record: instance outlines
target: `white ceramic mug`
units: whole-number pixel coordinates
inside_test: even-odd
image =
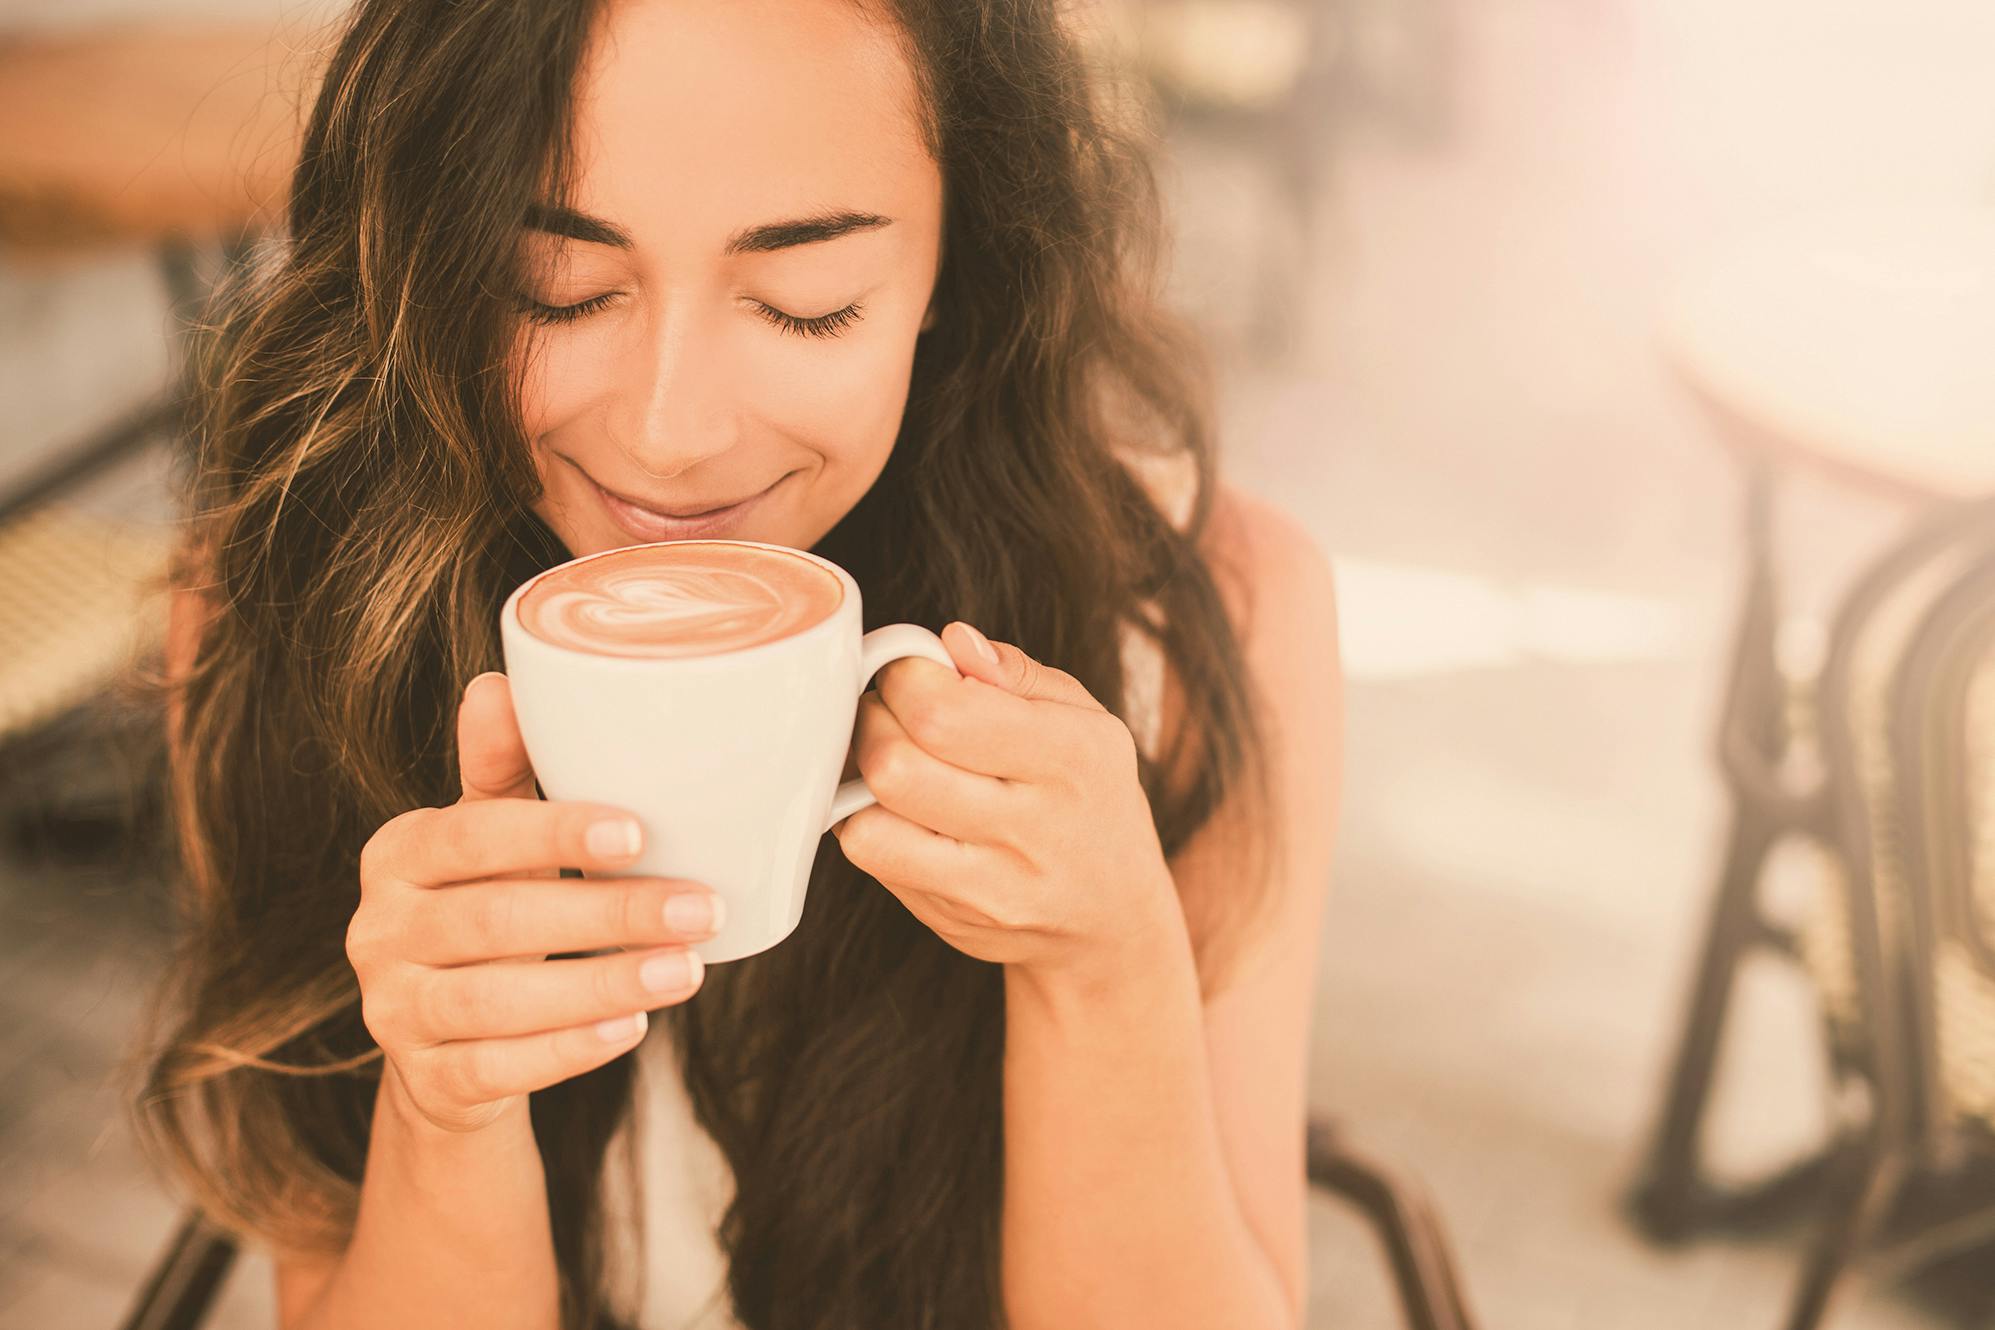
[[[725,899],[725,920],[717,936],[693,946],[708,965],[746,957],[774,946],[795,930],[820,839],[834,823],[876,801],[861,779],[838,783],[851,744],[859,700],[876,672],[895,659],[918,655],[956,669],[940,637],[918,624],[892,624],[864,632],[859,586],[847,571],[814,553],[762,542],[730,541],[808,558],[840,579],[845,594],[828,617],[786,638],[713,654],[657,658],[598,654],[549,642],[527,631],[518,617],[521,598],[549,569],[516,587],[503,606],[500,636],[516,714],[535,775],[549,799],[600,802],[630,810],[644,825],[644,851],[622,875],[662,876],[701,882]],[[559,565],[628,552],[626,546]]]

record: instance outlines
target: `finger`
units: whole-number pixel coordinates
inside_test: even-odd
[[[1053,706],[1014,695],[981,679],[960,677],[923,658],[910,658],[889,663],[878,675],[877,693],[915,742],[927,752],[963,769],[1006,779],[1047,781],[1070,771],[1088,754],[1088,726],[1107,713],[1064,706]]]
[[[460,702],[457,720],[458,756],[464,800],[536,797],[534,775],[513,708],[509,678],[501,672],[490,671],[473,678]]]
[[[1015,784],[987,774],[965,769],[930,754],[912,739],[881,697],[870,693],[862,696],[853,747],[857,768],[880,803],[911,820],[947,836],[966,841],[988,841],[992,827],[1006,825],[1021,791]]]
[[[640,1009],[619,1020],[608,1036],[594,1023],[520,1036],[456,1041],[413,1052],[415,1057],[428,1060],[428,1073],[466,1104],[478,1104],[539,1090],[581,1074],[607,1062],[637,1044],[649,1023]]]
[[[953,657],[968,673],[1022,699],[1051,701],[1097,711],[1105,709],[1079,681],[1064,671],[1040,662],[1012,644],[985,639],[998,657],[995,663],[984,661],[973,645],[983,635],[966,622],[954,621],[941,634]]]
[[[939,889],[965,880],[966,875],[995,871],[995,850],[935,833],[876,803],[849,816],[832,828],[848,861],[886,884],[904,883]]]
[[[593,950],[615,946],[645,947],[702,940],[715,934],[724,916],[721,898],[701,884],[662,878],[625,878],[599,881],[530,879],[474,882],[421,894],[408,945],[409,958],[424,965],[449,966],[484,960]]]
[[[608,873],[627,865],[637,856],[643,840],[642,824],[623,809],[603,804],[512,797],[473,800],[446,807],[409,810],[382,828],[375,839],[387,841],[383,862],[403,881],[420,886],[438,886],[502,876],[550,875],[562,866]],[[636,828],[636,834],[626,841],[626,828]]]
[[[699,987],[705,970],[698,954],[687,947],[675,947],[555,960],[528,966],[469,965],[418,972],[411,982],[409,1028],[418,1043],[429,1045],[464,1039],[524,1035],[588,1023],[683,1000]]]

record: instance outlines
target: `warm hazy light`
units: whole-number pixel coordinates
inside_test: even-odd
[[[1346,671],[1352,679],[1388,680],[1547,661],[1598,664],[1667,658],[1683,650],[1685,628],[1681,611],[1668,602],[1623,594],[1536,583],[1503,584],[1461,573],[1346,557],[1338,561],[1342,647]]]

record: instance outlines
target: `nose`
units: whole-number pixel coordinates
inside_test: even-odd
[[[608,429],[615,443],[637,469],[656,479],[667,480],[734,446],[738,429],[720,339],[700,324],[695,303],[676,299],[633,341],[608,414]]]

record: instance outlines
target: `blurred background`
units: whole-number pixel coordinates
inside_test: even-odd
[[[1995,6],[1962,0],[1088,0],[1074,14],[1152,116],[1175,234],[1170,293],[1206,331],[1220,366],[1231,477],[1296,512],[1338,564],[1348,693],[1346,795],[1313,1040],[1312,1327],[1995,1326],[1995,952],[1984,935],[1995,883],[1995,205]],[[126,758],[154,720],[120,703],[115,678],[155,647],[163,606],[142,590],[167,552],[179,321],[280,195],[297,90],[340,7],[331,0],[0,0],[0,1173],[0,1327],[117,1326],[170,1257],[174,1288],[223,1274],[205,1325],[274,1325],[268,1263],[176,1238],[181,1208],[137,1158],[123,1114],[120,1064],[169,932],[158,889],[120,857],[157,812]]]

